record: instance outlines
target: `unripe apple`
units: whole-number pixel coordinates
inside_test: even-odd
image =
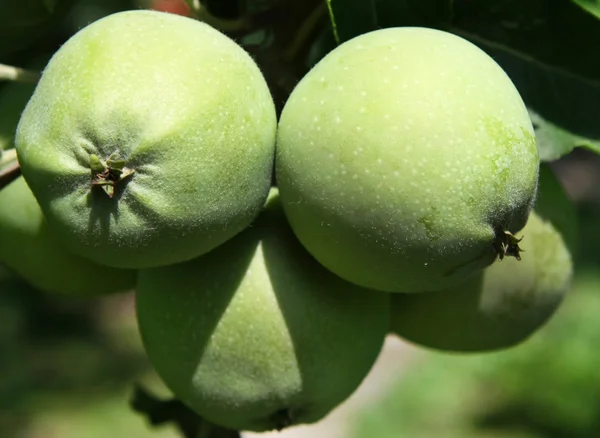
[[[320,61],[296,86],[285,106],[280,119],[276,155],[276,174],[283,204],[293,230],[305,247],[319,262],[338,275],[361,286],[393,292],[419,292],[440,289],[459,282],[492,263],[496,257],[515,253],[513,233],[523,228],[536,195],[539,161],[533,129],[526,107],[512,82],[495,61],[473,44],[453,34],[427,28],[389,28],[363,34],[337,47]]]
[[[35,91],[20,120],[17,131],[16,146],[23,174],[50,224],[70,251],[96,262],[115,267],[132,268],[165,265],[191,259],[214,248],[244,229],[258,214],[268,194],[272,171],[276,124],[274,104],[262,73],[249,55],[232,40],[204,23],[178,15],[146,10],[136,10],[112,14],[85,27],[67,41],[50,60]]]
[[[512,258],[496,263],[459,285],[444,290],[420,294],[392,294],[392,332],[403,338],[422,346],[440,350],[460,352],[479,352],[503,349],[514,346],[524,341],[543,326],[556,311],[570,287],[573,267],[570,253],[561,235],[550,222],[544,221],[533,210],[523,232],[527,236],[520,244],[524,252],[522,262]]]
[[[302,247],[288,227],[274,188],[269,203],[254,224],[228,242],[200,258],[181,264],[140,271],[137,289],[137,308],[140,333],[149,359],[160,376],[177,397],[210,422],[230,429],[261,431],[314,422],[325,416],[355,390],[371,368],[381,348],[389,323],[389,294],[366,290],[338,278],[318,264]]]
[[[34,197],[23,178],[19,177],[0,191],[0,261],[26,281],[40,290],[53,293],[61,293],[81,296],[105,294],[133,289],[136,278],[136,271],[106,267],[98,265],[67,251],[48,226]]]

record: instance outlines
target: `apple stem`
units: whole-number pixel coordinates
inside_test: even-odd
[[[27,83],[37,83],[41,76],[41,72],[32,70],[28,70],[21,68],[3,64],[0,64],[0,80],[4,80],[20,82]]]

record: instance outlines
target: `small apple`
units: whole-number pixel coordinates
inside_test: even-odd
[[[298,239],[319,262],[342,278],[362,286],[392,292],[420,292],[441,289],[460,282],[507,254],[518,254],[513,235],[524,226],[536,195],[539,161],[533,128],[526,108],[515,86],[496,62],[475,45],[455,35],[440,30],[407,27],[376,30],[347,41],[325,56],[298,84],[287,101],[280,118],[276,154],[276,176],[286,214]]]
[[[0,190],[0,262],[5,265],[33,286],[42,291],[82,296],[97,295],[132,290],[136,280],[136,271],[100,266],[67,251],[48,226],[35,199],[22,176]]]
[[[213,249],[244,229],[258,214],[268,194],[272,174],[276,125],[275,109],[268,87],[257,65],[237,43],[204,23],[178,15],[148,10],[133,10],[113,14],[92,23],[70,38],[51,58],[19,122],[16,138],[16,147],[23,174],[49,223],[69,250],[94,262],[121,268],[136,268],[166,265],[194,258]]]
[[[559,307],[570,287],[573,267],[570,253],[561,235],[550,222],[545,221],[533,210],[523,232],[527,237],[520,243],[525,255],[520,262],[513,258],[496,263],[461,284],[444,290],[419,294],[392,294],[392,332],[418,345],[440,350],[459,352],[479,352],[503,349],[514,346],[526,340],[546,323]]]
[[[137,292],[138,323],[145,350],[157,373],[178,398],[210,422],[230,429],[263,431],[319,421],[352,393],[370,370],[380,350],[389,326],[389,294],[366,290],[344,281],[321,266],[304,250],[289,228],[274,188],[267,207],[252,226],[210,253],[189,262],[140,271]]]

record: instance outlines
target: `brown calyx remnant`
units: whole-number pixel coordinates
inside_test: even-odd
[[[515,258],[520,261],[521,259],[520,253],[525,251],[519,247],[519,243],[520,243],[524,237],[518,238],[510,232],[505,230],[501,230],[503,231],[496,233],[496,238],[494,242],[494,247],[497,253],[499,262],[504,259],[502,258],[511,256]]]
[[[125,160],[119,158],[117,153],[112,153],[106,161],[102,161],[97,155],[93,154],[90,155],[90,166],[92,177],[92,187],[98,186],[102,188],[105,193],[111,198],[113,198],[115,191],[115,187],[123,180],[131,176],[136,170],[125,167]]]

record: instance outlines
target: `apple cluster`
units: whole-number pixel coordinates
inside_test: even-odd
[[[473,44],[453,34],[427,28],[390,28],[363,34],[336,47],[299,81],[279,116],[260,68],[239,44],[207,25],[187,17],[153,11],[127,11],[105,17],[80,30],[51,57],[19,120],[14,141],[23,176],[0,191],[0,261],[39,288],[51,292],[91,296],[135,289],[139,331],[150,362],[172,393],[208,421],[231,429],[261,431],[319,421],[354,392],[374,364],[387,334],[393,333],[422,347],[455,352],[482,352],[511,347],[524,341],[552,316],[568,290],[572,271],[571,255],[559,231],[535,212],[540,162],[531,120],[516,88],[494,60]]]

